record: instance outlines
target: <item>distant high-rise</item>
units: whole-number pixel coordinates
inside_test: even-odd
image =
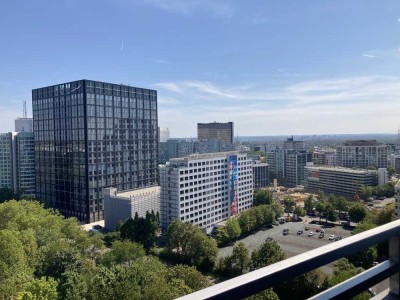
[[[103,219],[103,188],[114,187],[119,191],[156,185],[158,181],[158,168],[157,164],[158,148],[157,91],[129,86],[86,80],[80,80],[32,90],[32,95],[35,136],[36,180],[36,196],[49,206],[58,209],[63,215],[76,217],[83,222],[93,222]]]
[[[198,140],[200,141],[221,140],[227,143],[233,143],[234,133],[234,126],[233,122],[223,123],[214,122],[212,123],[198,123],[197,126]]]
[[[15,132],[11,132],[0,134],[0,187],[3,187],[13,189],[15,193],[20,193],[24,196],[34,196],[35,192],[35,176],[34,143],[33,122],[32,118],[18,118],[15,122]]]
[[[353,167],[366,168],[370,167],[381,168],[387,168],[388,164],[388,157],[389,153],[387,145],[379,143],[375,140],[357,140],[355,141],[347,141],[342,145],[337,147],[336,152],[336,162],[338,166],[347,167]]]
[[[168,139],[170,139],[170,129],[165,127],[159,127],[159,142],[167,142]]]
[[[306,145],[305,141],[295,141],[293,137],[293,135],[291,138],[287,138],[287,139],[285,142],[284,140],[283,149],[288,150],[296,150],[301,151],[306,150]]]

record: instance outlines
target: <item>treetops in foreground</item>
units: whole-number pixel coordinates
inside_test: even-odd
[[[82,230],[76,219],[72,218],[65,218],[53,210],[45,209],[39,202],[23,201],[10,201],[0,204],[0,299],[47,300],[66,299],[172,299],[192,292],[208,285],[208,279],[193,267],[178,265],[170,267],[160,261],[157,257],[146,255],[143,245],[126,240],[113,240],[110,248],[106,248],[100,234],[92,235]]]

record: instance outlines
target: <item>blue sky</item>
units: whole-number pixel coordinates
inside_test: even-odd
[[[187,0],[99,0],[32,1],[6,0],[0,2],[0,132],[12,130],[14,118],[22,115],[22,101],[27,99],[29,115],[31,112],[31,89],[84,78],[157,89],[159,102],[159,126],[170,127],[172,137],[185,137],[196,136],[196,122],[234,121],[237,135],[320,134],[339,133],[395,133],[400,123],[400,1],[370,0],[271,1]]]

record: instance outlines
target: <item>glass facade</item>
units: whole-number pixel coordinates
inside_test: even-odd
[[[57,209],[66,216],[74,216],[83,222],[93,222],[103,219],[103,204],[102,193],[104,187],[115,187],[120,191],[158,184],[158,154],[157,91],[88,80],[82,80],[49,87],[32,90],[35,141],[36,177],[36,196],[48,205]]]

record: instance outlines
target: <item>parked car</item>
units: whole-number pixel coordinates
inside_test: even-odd
[[[321,240],[324,236],[324,233],[321,232],[319,235],[319,237]]]
[[[314,232],[310,231],[308,234],[309,237],[314,236]]]
[[[275,221],[271,224],[277,226],[279,225],[279,222]]]
[[[297,233],[297,235],[301,235],[303,232],[303,230],[298,230]]]
[[[283,235],[288,235],[289,233],[289,229],[285,228],[287,229],[283,229]]]
[[[371,207],[375,205],[372,203],[369,203],[366,205]]]
[[[310,230],[310,227],[306,226],[305,229],[306,231]]]
[[[319,232],[320,230],[320,228],[316,228],[316,230],[314,231]]]
[[[329,240],[333,240],[337,237],[334,235],[330,235],[329,238]]]
[[[385,196],[381,196],[376,199],[381,200],[383,200],[387,198]]]
[[[273,228],[273,225],[272,224],[268,224],[264,227],[269,228]]]
[[[336,236],[334,240],[337,241],[341,240],[343,238],[340,236]]]

